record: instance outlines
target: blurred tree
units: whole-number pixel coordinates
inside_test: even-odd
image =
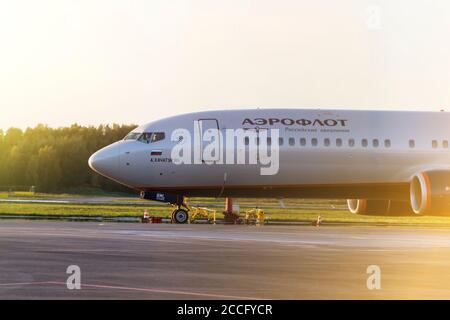
[[[27,163],[29,159],[28,155],[24,153],[23,147],[20,143],[19,145],[13,145],[9,151],[8,156],[7,154],[5,169],[6,167],[6,178],[7,184],[17,186],[21,186],[26,185],[26,173]]]
[[[56,191],[60,185],[62,174],[60,164],[60,160],[56,151],[53,146],[46,146],[39,149],[38,153],[37,168],[36,177],[37,175],[37,180],[35,184],[38,191],[45,192],[52,192]]]
[[[6,148],[4,144],[4,135],[3,130],[0,129],[0,187],[5,180],[5,172],[6,174],[5,166],[6,160],[5,162],[6,154]]]
[[[99,149],[122,138],[137,126],[133,125],[103,125],[96,127],[91,126],[86,127],[75,124],[69,127],[51,128],[45,125],[40,124],[33,128],[27,128],[24,132],[17,128],[11,128],[4,132],[0,129],[0,186],[28,186],[35,185],[39,191],[62,191],[67,188],[90,187],[98,187],[113,191],[128,191],[130,190],[98,175],[89,168],[87,162],[90,155]]]
[[[7,147],[11,147],[15,145],[17,145],[21,143],[23,137],[23,133],[21,129],[15,128],[11,128],[7,130],[3,140],[5,146]]]

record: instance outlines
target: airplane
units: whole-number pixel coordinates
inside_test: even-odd
[[[141,192],[141,198],[174,204],[176,208],[171,215],[175,223],[186,223],[188,219],[188,209],[184,202],[185,197],[234,197],[347,199],[348,208],[352,213],[366,215],[450,215],[450,114],[444,111],[329,110],[315,109],[265,109],[264,108],[197,112],[174,116],[142,125],[132,131],[122,140],[114,143],[94,153],[89,159],[89,166],[99,174]]]

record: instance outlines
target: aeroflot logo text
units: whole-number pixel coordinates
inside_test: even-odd
[[[251,119],[247,118],[243,121],[242,125],[259,125],[257,126],[266,125],[270,125],[270,126],[278,124],[289,126],[297,125],[300,126],[310,126],[331,127],[346,127],[348,119],[298,119],[284,118],[280,119],[278,118],[269,118],[267,119],[263,118],[259,118]]]
[[[261,130],[227,129],[221,131],[216,128],[204,128],[201,121],[194,121],[193,138],[190,131],[185,129],[177,129],[172,132],[171,140],[178,142],[171,150],[171,156],[173,164],[190,164],[225,165],[237,164],[260,165],[260,175],[274,175],[278,173],[279,169],[279,129]]]

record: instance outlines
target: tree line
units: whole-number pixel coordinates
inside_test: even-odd
[[[18,186],[34,186],[38,192],[58,192],[74,188],[95,187],[110,191],[130,191],[130,190],[97,174],[90,169],[87,162],[92,153],[105,146],[123,138],[127,133],[134,129],[137,125],[118,125],[82,126],[75,124],[69,127],[52,128],[45,125],[41,125],[23,130],[16,128],[11,128],[5,131],[0,129],[0,188],[14,188]]]

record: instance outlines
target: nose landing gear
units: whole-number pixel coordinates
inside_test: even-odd
[[[189,208],[186,203],[185,201],[185,197],[181,196],[182,197],[177,197],[177,199],[176,203],[172,203],[176,205],[176,209],[172,212],[172,222],[174,222],[178,224],[182,224],[190,222],[189,221],[189,213],[188,215]]]
[[[188,211],[179,207],[177,207],[172,213],[172,221],[178,224],[183,224],[188,222],[189,218],[189,216]]]
[[[147,191],[141,191],[141,199],[151,200],[168,203],[177,207],[172,213],[172,221],[179,224],[183,224],[189,222],[189,215],[188,213],[189,209],[185,202],[185,197],[180,195],[175,194],[171,194],[163,192]]]

